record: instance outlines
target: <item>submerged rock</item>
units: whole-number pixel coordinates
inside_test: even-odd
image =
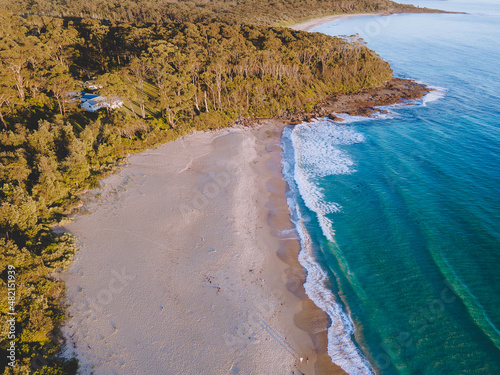
[[[330,113],[332,114],[328,115],[328,118],[336,122],[343,122],[344,120],[336,115],[335,113]]]

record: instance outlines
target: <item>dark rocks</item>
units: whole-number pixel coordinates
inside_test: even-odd
[[[371,116],[377,112],[384,114],[389,113],[385,110],[375,109],[374,106],[384,106],[396,104],[404,102],[408,100],[420,99],[431,90],[424,85],[408,79],[394,78],[379,86],[370,88],[366,88],[354,93],[348,94],[339,93],[330,95],[324,102],[317,105],[316,108],[329,113],[347,113],[354,116]]]
[[[288,112],[282,112],[277,118],[286,123],[291,124],[297,124],[308,121],[315,118],[327,117],[336,122],[341,122],[344,120],[336,115],[343,112],[353,116],[361,116],[368,117],[380,114],[389,114],[388,110],[385,110],[375,107],[380,106],[387,106],[402,103],[412,104],[414,100],[422,98],[431,91],[428,87],[415,81],[398,78],[392,78],[392,79],[376,87],[366,88],[354,93],[336,93],[331,95],[321,102],[317,104],[312,111],[296,110],[292,113]]]
[[[328,118],[336,122],[343,122],[344,120],[336,115],[335,113],[330,113],[332,114],[328,115]]]

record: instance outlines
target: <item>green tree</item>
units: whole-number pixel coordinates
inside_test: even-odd
[[[61,65],[66,68],[69,68],[70,63],[77,57],[77,51],[75,46],[82,44],[83,40],[79,35],[78,31],[73,27],[72,23],[64,25],[64,19],[52,18],[46,26],[45,32],[41,34],[40,39],[49,48],[51,57]],[[100,41],[101,36],[98,37]]]
[[[58,104],[61,116],[66,114],[66,107],[68,102],[72,97],[72,93],[76,87],[76,83],[66,67],[62,65],[56,64],[52,69],[49,76],[48,83],[48,87],[51,91]]]
[[[166,41],[157,41],[149,47],[145,58],[148,69],[154,80],[158,89],[158,101],[161,110],[162,116],[165,116],[170,106],[171,100],[171,94],[173,90],[172,80],[175,70],[171,63],[173,56],[177,51],[177,47]]]
[[[129,65],[126,70],[126,77],[130,82],[134,86],[138,93],[138,100],[142,118],[144,119],[146,116],[146,112],[145,108],[147,99],[147,95],[145,92],[144,87],[149,69],[148,64],[146,58],[134,58]]]
[[[5,128],[7,130],[7,123],[5,117],[14,111],[15,106],[18,102],[17,93],[15,89],[8,85],[4,84],[8,82],[8,79],[3,80],[2,75],[0,75],[0,120]]]
[[[0,206],[0,227],[6,232],[25,232],[35,227],[37,223],[37,207],[36,203],[28,193],[20,187],[9,184],[5,184],[2,188],[3,202]]]
[[[86,144],[77,138],[73,138],[68,146],[69,154],[61,164],[61,170],[66,184],[72,188],[80,188],[81,184],[90,176],[90,167],[86,155]]]

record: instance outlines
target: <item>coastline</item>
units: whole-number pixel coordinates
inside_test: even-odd
[[[64,227],[79,238],[79,250],[71,268],[62,278],[66,283],[71,317],[63,331],[68,343],[66,354],[76,356],[80,361],[83,375],[95,370],[104,375],[123,368],[128,373],[155,373],[164,371],[188,373],[207,371],[211,373],[275,373],[290,372],[310,374],[346,374],[328,355],[327,330],[331,323],[326,313],[309,298],[304,289],[306,271],[299,262],[300,243],[286,200],[287,185],[281,171],[281,134],[285,123],[295,123],[341,111],[355,111],[364,116],[374,115],[373,105],[396,104],[409,97],[399,89],[410,81],[402,80],[389,91],[386,84],[353,94],[333,95],[313,112],[294,114],[288,118],[269,120],[252,128],[236,127],[209,132],[198,132],[130,157],[129,164],[120,172],[103,180],[104,187],[87,193],[84,202],[85,215],[78,215],[76,221]],[[417,98],[429,93],[420,86],[410,92]],[[175,342],[163,342],[175,336]]]
[[[408,11],[384,12],[361,13],[347,14],[338,14],[315,18],[293,24],[288,27],[294,30],[299,31],[306,31],[308,32],[315,28],[327,23],[344,19],[356,17],[381,16],[387,16],[397,14],[422,14],[435,13],[440,14],[444,13],[451,14],[466,14],[462,12],[453,12],[431,9],[423,8],[413,12]]]
[[[310,31],[315,28],[327,23],[334,21],[350,18],[356,17],[377,16],[384,16],[389,15],[395,13],[379,12],[374,13],[349,14],[333,15],[317,18],[310,20],[294,24],[288,27],[297,31]]]
[[[308,374],[345,374],[343,370],[333,363],[328,353],[328,329],[331,324],[326,312],[316,306],[304,290],[306,271],[299,262],[300,245],[297,230],[292,223],[286,195],[288,187],[281,170],[281,136],[285,120],[267,120],[253,127],[235,127],[209,132],[198,132],[130,157],[127,165],[118,173],[103,180],[104,188],[88,192],[84,198],[83,213],[64,228],[79,238],[79,248],[71,269],[62,276],[67,288],[70,318],[63,330],[68,343],[66,355],[79,357],[83,375],[96,370],[105,375],[123,367],[128,373],[195,373],[209,369],[211,373],[282,373],[283,369]],[[341,105],[366,114],[366,91],[347,97],[360,99],[345,103],[346,95],[334,98],[327,108]],[[396,104],[402,99],[384,85],[377,89]],[[416,86],[420,96],[426,94]]]
[[[386,109],[379,108],[403,103],[409,105],[413,104],[415,100],[424,100],[425,96],[435,90],[424,84],[413,80],[394,77],[378,86],[365,88],[355,93],[336,93],[331,95],[325,100],[317,105],[312,112],[299,111],[293,114],[289,114],[285,119],[291,124],[297,124],[310,121],[315,118],[327,117],[340,124],[344,121],[343,115],[367,117],[375,117],[389,113]],[[347,18],[373,16],[386,16],[394,13],[380,13],[337,15],[323,17],[291,25],[291,29],[299,31],[309,31],[326,23]],[[318,356],[322,353],[327,353],[329,345],[327,331],[323,331],[324,339],[316,348]],[[325,312],[317,306],[317,302],[313,302],[306,293],[306,299],[311,302],[310,311],[315,309]],[[333,363],[331,357],[327,354],[329,362]],[[329,319],[328,328],[331,324],[331,319]],[[328,374],[328,371],[318,373]],[[301,285],[303,291],[305,285]],[[304,277],[302,284],[306,281]],[[297,232],[300,230],[294,227]]]
[[[412,104],[419,100],[423,99],[426,95],[439,89],[430,87],[422,83],[410,79],[396,78],[394,77],[389,80],[375,87],[367,87],[352,93],[335,93],[330,95],[324,100],[316,105],[312,111],[297,111],[283,115],[281,119],[292,124],[298,124],[316,118],[328,117],[335,121],[342,122],[341,114],[347,114],[352,116],[375,117],[381,114],[386,114],[388,110],[379,108],[399,104]]]
[[[276,121],[268,121],[253,128],[233,128],[210,132],[195,133],[132,157],[122,171],[104,180],[105,187],[87,193],[84,203],[85,214],[78,215],[75,221],[64,228],[79,238],[79,249],[72,266],[62,277],[66,284],[70,318],[63,330],[67,341],[67,355],[76,355],[80,361],[82,374],[93,373],[105,374],[121,371],[128,373],[274,373],[343,374],[342,370],[332,363],[326,352],[326,332],[328,321],[324,312],[315,307],[303,291],[304,271],[297,259],[299,245],[291,225],[285,194],[286,184],[281,177],[280,140],[282,125]]]
[[[304,289],[306,272],[299,261],[300,244],[296,229],[292,223],[285,193],[288,188],[281,171],[281,138],[284,122],[277,120],[267,120],[253,127],[234,127],[211,132],[198,132],[130,157],[129,162],[120,172],[105,179],[103,188],[88,192],[84,198],[83,213],[64,228],[79,238],[79,249],[72,266],[61,278],[66,282],[70,317],[63,331],[68,343],[66,354],[76,356],[80,361],[83,375],[96,370],[105,375],[123,367],[129,373],[156,373],[163,371],[190,373],[209,369],[211,373],[268,373],[281,373],[283,369],[310,374],[345,374],[343,370],[333,363],[328,353],[328,329],[331,323],[326,313],[309,298]]]

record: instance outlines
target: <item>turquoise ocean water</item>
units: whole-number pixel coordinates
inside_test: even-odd
[[[391,108],[388,116],[372,120],[349,118],[343,124],[320,119],[315,123],[286,128],[283,135],[283,169],[290,188],[288,200],[302,243],[300,260],[308,272],[305,291],[332,319],[329,335],[329,354],[350,374],[500,374],[500,1],[419,1],[418,5],[464,12],[469,14],[431,14],[352,18],[320,26],[314,30],[332,35],[360,34],[375,51],[391,64],[396,76],[411,78],[436,86],[437,90],[413,106]]]

